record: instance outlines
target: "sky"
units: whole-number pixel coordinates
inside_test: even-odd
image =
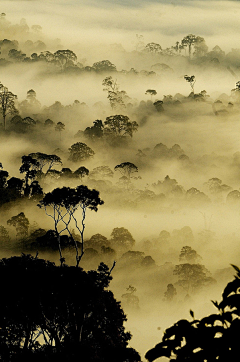
[[[31,26],[37,23],[43,27],[43,32],[59,38],[64,42],[88,41],[97,42],[122,42],[127,47],[131,48],[136,33],[142,34],[147,42],[157,42],[165,47],[173,44],[187,34],[192,33],[204,37],[211,48],[217,44],[228,51],[237,46],[240,29],[239,25],[240,5],[238,1],[138,1],[133,0],[129,1],[90,0],[50,1],[28,0],[10,1],[1,1],[1,10],[7,14],[9,21],[18,21],[23,16]]]

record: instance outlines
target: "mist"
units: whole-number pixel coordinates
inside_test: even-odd
[[[114,1],[103,0],[97,1],[19,1],[1,1],[0,38],[0,83],[16,96],[12,110],[6,117],[6,124],[0,107],[1,202],[0,209],[1,225],[9,236],[7,245],[0,234],[0,258],[17,254],[39,252],[39,256],[59,263],[58,250],[42,244],[44,233],[54,229],[53,221],[39,205],[44,196],[56,188],[85,186],[98,190],[104,203],[95,210],[87,209],[84,235],[85,253],[80,263],[85,270],[96,269],[103,260],[110,268],[116,260],[110,287],[116,299],[120,301],[127,316],[126,328],[133,334],[129,344],[139,352],[143,362],[146,351],[160,341],[165,329],[180,319],[189,318],[189,309],[193,310],[198,319],[215,312],[210,300],[219,300],[223,289],[235,274],[231,264],[239,265],[240,152],[239,129],[240,98],[239,93],[240,68],[239,27],[240,4],[236,1]],[[206,274],[212,283],[185,288],[181,285],[179,276],[174,272],[178,264],[190,262],[186,257],[181,259],[180,253],[186,245],[198,254],[190,265],[199,264],[206,268]],[[37,175],[36,168],[21,168],[25,156],[38,153],[60,157],[49,173],[45,165]],[[108,118],[117,115],[127,117],[129,123],[125,133],[114,134],[107,122]],[[29,222],[23,238],[9,220],[22,212]],[[75,157],[71,148],[76,143],[86,144],[93,154]],[[119,228],[126,229],[128,242],[132,242],[131,246],[118,244],[113,231]],[[189,33],[202,38],[193,43],[191,54],[188,47],[177,47]],[[75,265],[74,249],[65,244],[63,252],[67,264]],[[59,50],[73,51],[72,59],[63,63],[55,56]],[[22,189],[14,194],[8,182],[11,177],[22,180]],[[118,98],[111,100],[111,90],[103,83],[109,76]],[[176,293],[170,301],[166,293],[169,283],[175,287]],[[129,175],[124,168],[122,163],[132,163]],[[97,68],[104,59],[110,61],[105,68]],[[81,166],[87,169],[82,176],[76,172]],[[127,299],[131,293],[136,297],[134,304]],[[26,188],[38,185],[36,194]],[[189,82],[185,76],[194,76],[194,83]],[[146,46],[152,43],[157,46],[154,51]],[[96,131],[96,120],[103,122]],[[26,173],[30,170],[34,173],[31,177]],[[78,209],[78,221],[82,217]]]

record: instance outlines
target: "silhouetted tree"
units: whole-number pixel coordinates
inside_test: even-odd
[[[191,58],[192,50],[192,48],[195,44],[204,42],[204,38],[191,34],[189,34],[182,39],[181,43],[182,47],[188,47],[189,57],[190,58]]]
[[[67,67],[75,65],[77,61],[77,57],[75,53],[73,51],[69,50],[58,50],[53,54],[54,60],[60,67],[62,71],[66,69]]]
[[[54,362],[65,360],[76,362],[80,360],[84,362],[127,362],[141,362],[139,354],[133,349],[127,346],[132,334],[125,331],[124,324],[126,317],[119,303],[115,299],[113,294],[108,288],[111,278],[111,271],[105,264],[101,263],[96,271],[92,270],[87,272],[80,268],[66,266],[62,268],[56,266],[51,262],[24,254],[20,257],[14,257],[0,260],[0,270],[2,295],[0,301],[0,359],[5,362],[38,361]],[[36,284],[36,280],[42,281]]]
[[[79,177],[81,181],[82,181],[82,180],[84,177],[89,175],[89,171],[86,167],[82,166],[80,167],[76,170],[75,170],[73,174],[75,177]]]
[[[8,90],[8,88],[1,83],[0,84],[0,111],[3,118],[3,123],[4,131],[6,128],[6,119],[7,115],[11,114],[12,115],[18,113],[18,112],[15,106],[15,101],[17,97],[17,96]]]
[[[55,127],[55,131],[59,132],[60,142],[61,140],[61,133],[64,129],[65,131],[65,124],[61,123],[63,122],[58,122]]]
[[[61,159],[59,156],[55,155],[51,155],[39,152],[35,152],[37,153],[31,153],[27,156],[29,156],[38,161],[38,164],[36,165],[35,166],[40,173],[43,173],[43,169],[46,165],[47,167],[46,173],[50,171],[54,165],[55,166],[62,165]]]
[[[133,293],[136,293],[137,289],[131,285],[129,285],[126,289],[127,293],[125,293],[121,296],[123,299],[123,304],[127,307],[133,308],[135,309],[139,309],[139,298]]]
[[[97,62],[93,64],[92,68],[97,72],[101,73],[102,72],[109,72],[116,71],[116,66],[108,60],[103,60],[98,62]]]
[[[69,158],[70,161],[77,162],[86,160],[89,158],[94,157],[92,156],[96,153],[93,150],[84,143],[80,142],[78,142],[74,144],[69,148],[70,155]]]
[[[16,228],[16,235],[18,239],[21,239],[27,236],[29,227],[30,224],[28,219],[23,212],[22,212],[15,216],[14,216],[7,221],[7,224],[12,226]]]
[[[73,188],[66,187],[53,189],[55,190],[46,194],[43,199],[39,202],[38,207],[43,208],[48,216],[52,218],[54,222],[54,229],[58,238],[58,243],[61,265],[63,265],[64,259],[62,255],[60,236],[64,231],[68,232],[69,236],[73,237],[70,229],[70,223],[74,222],[75,226],[79,232],[81,237],[81,253],[79,256],[78,246],[75,240],[74,240],[76,252],[76,264],[78,265],[84,253],[83,236],[84,236],[86,212],[87,208],[96,211],[98,210],[98,206],[104,203],[99,196],[99,192],[95,190],[91,190],[86,186],[80,185],[79,187]],[[75,214],[78,209],[80,209],[82,213],[81,226],[79,226],[77,218]]]
[[[20,167],[20,173],[25,173],[25,177],[24,194],[27,197],[29,197],[30,193],[30,185],[29,183],[30,179],[32,182],[36,176],[37,172],[39,168],[39,164],[38,160],[28,155],[29,156],[22,156],[22,164]]]
[[[116,171],[120,171],[120,173],[130,181],[131,178],[133,178],[132,174],[138,172],[138,167],[132,163],[128,162],[124,162],[120,164],[115,166],[114,169]]]
[[[188,263],[195,263],[201,260],[202,259],[200,255],[198,255],[196,251],[189,246],[183,246],[179,255],[179,262],[184,261]]]
[[[190,85],[192,91],[194,94],[194,85],[196,81],[195,76],[193,75],[191,76],[185,75],[184,78]]]
[[[135,239],[134,239],[131,234],[126,228],[122,227],[118,228],[119,227],[115,228],[114,228],[111,234],[111,238],[110,240],[114,248],[116,247],[124,250],[125,249],[129,250],[130,248],[131,250],[135,243]]]
[[[164,109],[162,105],[163,103],[163,101],[159,100],[158,100],[153,103],[153,104],[158,112],[162,112]]]
[[[152,42],[150,43],[149,43],[146,45],[144,50],[150,53],[156,53],[154,54],[161,53],[162,49],[162,47],[157,43]]]
[[[152,89],[147,89],[149,90],[146,90],[145,94],[149,94],[151,96],[151,100],[152,100],[152,96],[156,95],[157,93],[157,91]]]
[[[132,137],[134,132],[136,132],[138,128],[138,125],[136,121],[130,121],[128,116],[120,115],[114,115],[106,118],[106,121],[104,122],[105,126],[104,130],[106,134],[109,134],[115,136],[122,137],[128,135]]]
[[[177,265],[176,264],[173,274],[178,276],[178,280],[177,284],[180,285],[189,295],[189,292],[195,292],[205,286],[210,285],[216,281],[212,278],[210,273],[205,266],[200,264],[195,264],[186,263]]]
[[[117,84],[117,80],[115,80],[111,77],[113,76],[108,76],[103,80],[102,85],[104,86],[103,90],[108,92],[108,94],[107,98],[108,98],[112,109],[121,108],[125,108],[125,99],[129,99],[125,91],[120,91],[119,89],[119,85]]]
[[[83,135],[93,140],[98,139],[100,139],[103,135],[103,130],[104,126],[101,120],[97,120],[92,123],[95,124],[91,127],[88,127],[84,130]]]

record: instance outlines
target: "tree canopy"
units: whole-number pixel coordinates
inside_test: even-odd
[[[20,257],[14,257],[0,260],[0,273],[2,281],[1,287],[2,293],[0,304],[0,357],[4,362],[21,361],[54,361],[65,360],[91,362],[126,362],[136,362],[141,360],[137,352],[133,349],[128,347],[128,342],[131,337],[130,333],[125,331],[123,324],[126,317],[119,303],[115,299],[112,292],[107,289],[111,278],[109,268],[101,262],[97,271],[84,272],[82,268],[68,267],[57,267],[54,263],[24,254]]]

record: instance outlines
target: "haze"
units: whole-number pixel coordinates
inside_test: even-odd
[[[154,266],[143,269],[140,253],[133,261],[126,261],[121,250],[116,250],[116,260],[111,287],[116,298],[124,303],[123,296],[130,284],[136,287],[139,300],[139,310],[125,304],[128,320],[126,325],[133,335],[130,345],[140,351],[143,361],[146,351],[160,341],[163,331],[178,319],[189,317],[189,308],[193,309],[199,318],[214,310],[210,300],[219,300],[223,288],[234,273],[229,264],[239,265],[240,150],[239,131],[240,99],[236,85],[240,78],[240,29],[239,25],[240,5],[238,1],[113,1],[108,0],[56,1],[1,1],[1,10],[12,27],[2,27],[0,34],[0,41],[5,39],[18,41],[18,47],[29,59],[33,53],[71,49],[78,58],[73,68],[61,70],[54,62],[11,60],[2,48],[1,58],[9,61],[0,63],[0,82],[17,96],[16,107],[21,117],[30,117],[36,121],[36,128],[15,130],[12,116],[8,115],[6,131],[1,128],[0,161],[11,177],[25,178],[19,171],[22,156],[38,152],[60,155],[63,164],[56,169],[69,168],[74,171],[83,165],[91,172],[81,182],[99,191],[104,203],[97,212],[87,210],[85,239],[89,240],[93,234],[101,234],[111,241],[113,228],[125,227],[136,241],[132,251],[139,251],[155,260]],[[216,283],[199,290],[186,302],[186,293],[177,283],[177,277],[173,275],[174,266],[179,264],[179,254],[182,248],[189,245],[202,257],[201,262],[210,272]],[[1,205],[1,224],[7,228],[12,240],[10,249],[0,249],[2,257],[20,251],[16,244],[15,229],[8,226],[7,220],[23,211],[28,219],[32,228],[53,229],[52,221],[36,204],[23,200]],[[108,140],[106,131],[104,140],[88,137],[83,132],[97,120],[106,121],[106,117],[121,113],[139,125],[137,131],[123,138],[126,142],[116,144]],[[101,178],[90,176],[94,168],[107,165],[112,170],[124,161],[138,166],[137,179],[128,180],[129,184],[124,184],[118,169],[112,177]],[[203,38],[207,47],[203,56],[189,55],[186,47],[181,53],[166,53],[189,33]],[[124,108],[112,108],[102,83],[108,75],[113,78],[128,97]],[[56,187],[76,187],[81,181],[67,177],[55,179],[39,179],[44,193],[50,192]],[[75,162],[69,157],[69,149],[75,142],[84,142],[95,152],[94,156]],[[108,59],[117,69],[112,72],[91,70],[93,63]],[[99,251],[82,261],[86,269],[97,268],[103,254]],[[169,304],[163,301],[168,283],[173,283],[177,289],[176,301]],[[46,119],[64,123],[65,129],[60,132],[44,127]],[[38,104],[28,108],[25,103],[30,89],[35,91]],[[145,46],[150,43],[160,44],[162,53],[146,52]],[[58,262],[58,253],[45,250],[41,255]],[[183,78],[194,74],[196,82],[193,93],[189,82]],[[217,44],[220,49],[218,63],[210,52]],[[67,251],[67,262],[74,263],[74,256]],[[169,234],[164,242],[160,232],[166,230]],[[157,91],[156,95],[144,94],[148,89]],[[157,109],[156,101],[162,101],[163,110]],[[28,31],[21,31],[20,24],[26,24]],[[193,95],[200,95],[200,101],[196,101]]]

